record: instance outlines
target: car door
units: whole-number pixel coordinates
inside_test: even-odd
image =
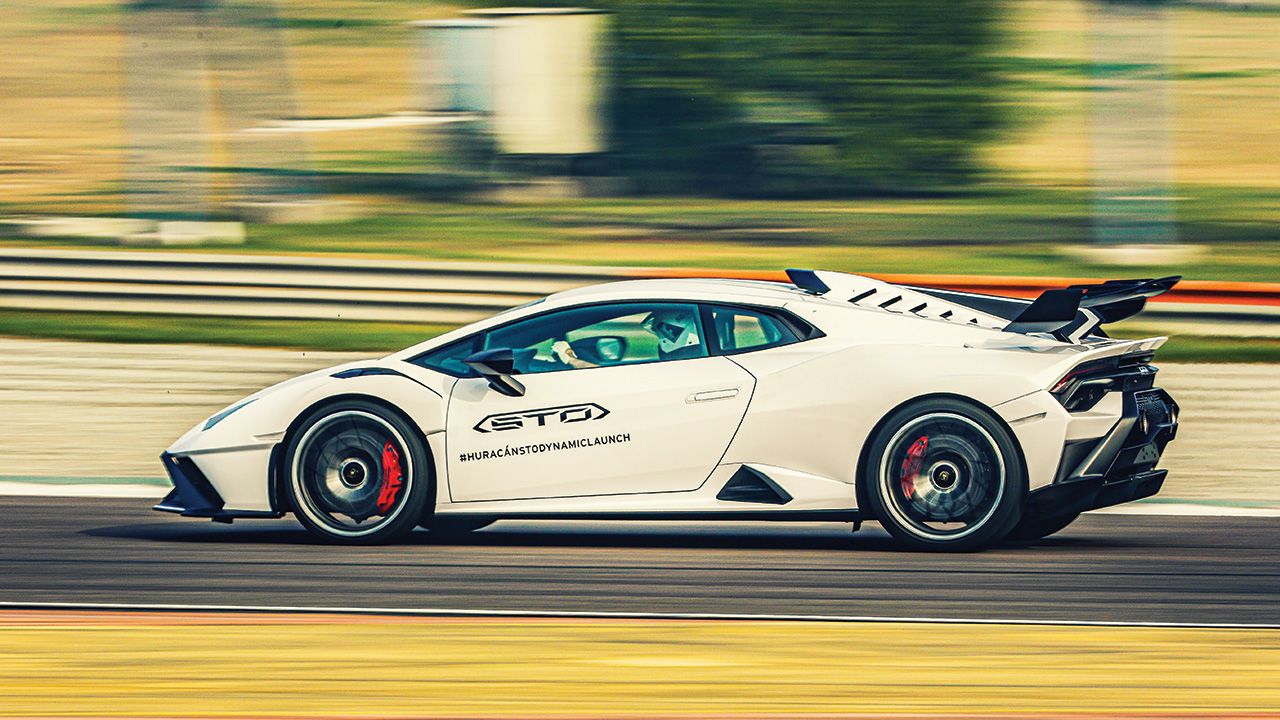
[[[447,467],[451,500],[457,502],[689,491],[699,487],[718,463],[741,422],[753,389],[754,377],[727,358],[709,355],[697,307],[693,304],[628,302],[591,305],[553,311],[491,331],[464,349],[511,347],[519,358],[517,378],[526,390],[515,398],[496,391],[481,377],[462,377],[452,388],[447,411]],[[653,329],[672,313],[692,321],[689,330],[680,336],[683,347],[665,349]]]

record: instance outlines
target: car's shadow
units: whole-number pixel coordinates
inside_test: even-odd
[[[685,526],[645,523],[563,523],[544,524],[523,522],[516,524],[503,523],[471,533],[438,535],[420,529],[393,546],[457,548],[515,547],[522,548],[676,548],[722,550],[825,550],[911,553],[873,523],[853,534],[848,525],[806,524],[802,527],[786,524],[747,527],[698,524]],[[180,522],[144,523],[86,529],[81,534],[97,537],[172,543],[219,545],[329,546],[289,520],[247,523],[234,526]],[[1093,536],[1056,536],[1031,543],[1004,543],[995,548],[1003,550],[1036,550],[1100,548],[1124,545]]]

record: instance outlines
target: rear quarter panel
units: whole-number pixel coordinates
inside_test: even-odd
[[[851,484],[856,482],[857,460],[863,446],[879,422],[895,408],[914,399],[932,395],[954,395],[991,407],[1042,390],[1044,359],[1024,350],[994,350],[957,346],[909,344],[870,344],[839,347],[839,339],[828,338],[732,357],[758,379],[746,418],[725,455],[724,463],[760,463],[786,467]]]

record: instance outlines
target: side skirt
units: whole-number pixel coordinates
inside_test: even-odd
[[[862,519],[858,510],[733,510],[729,511],[659,511],[637,512],[543,512],[471,513],[451,512],[447,511],[436,513],[439,518],[485,518],[497,520],[574,520],[693,521],[766,521],[789,522],[858,522]]]

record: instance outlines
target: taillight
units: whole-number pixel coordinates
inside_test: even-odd
[[[1050,392],[1063,406],[1069,412],[1081,412],[1092,408],[1108,392],[1117,387],[1118,378],[1114,376],[1117,368],[1113,359],[1084,363],[1074,368],[1066,374],[1051,387]]]
[[[1072,370],[1065,375],[1050,389],[1050,393],[1057,396],[1069,387],[1077,379],[1085,372],[1083,365]]]

